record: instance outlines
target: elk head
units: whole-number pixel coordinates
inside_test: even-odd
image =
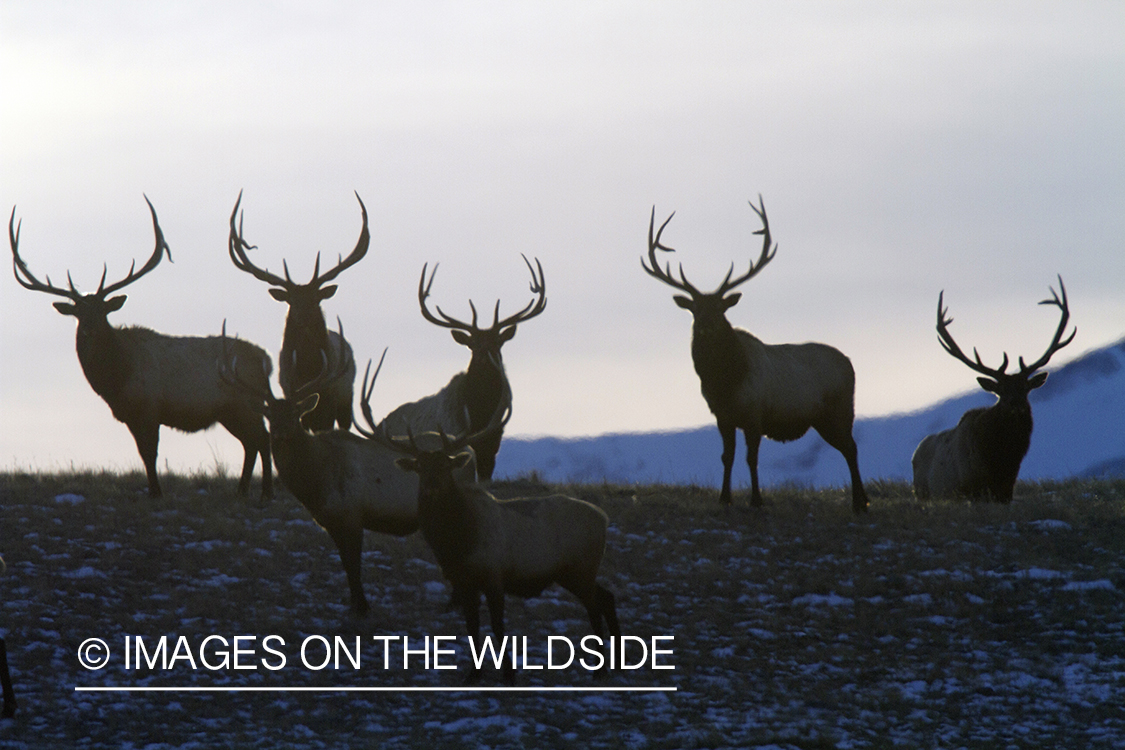
[[[242,233],[242,217],[238,214],[242,195],[241,191],[230,219],[229,254],[234,266],[271,286],[269,292],[276,300],[288,303],[289,309],[285,332],[285,350],[317,351],[327,349],[327,330],[320,303],[334,295],[338,286],[329,283],[345,270],[360,261],[368,251],[370,238],[366,208],[357,193],[362,215],[362,227],[356,246],[346,258],[338,255],[338,263],[322,274],[320,270],[320,253],[316,257],[313,275],[309,282],[302,284],[293,281],[287,267],[287,262],[283,261],[284,278],[254,265],[245,251],[257,248],[245,242]],[[315,376],[318,364],[301,362],[302,372],[309,377]],[[308,378],[299,378],[299,383]]]
[[[746,272],[733,279],[734,263],[716,291],[708,293],[702,292],[687,279],[681,263],[677,280],[671,272],[670,263],[662,269],[656,257],[656,251],[674,252],[674,248],[661,244],[661,234],[674,216],[674,211],[654,233],[655,223],[655,207],[651,215],[648,236],[648,264],[642,257],[642,266],[648,274],[676,289],[686,292],[688,296],[674,295],[675,304],[693,313],[695,335],[705,337],[730,328],[724,314],[740,300],[741,294],[732,290],[755,276],[776,254],[777,247],[772,241],[763,200],[759,195],[759,205],[749,204],[762,221],[764,228],[754,233],[764,236],[762,251],[757,261],[751,262]]]
[[[18,247],[22,221],[14,225],[15,207],[12,213],[9,224],[9,236],[13,259],[14,276],[19,284],[29,290],[43,292],[66,298],[70,302],[55,302],[54,307],[62,314],[75,316],[79,322],[79,340],[108,332],[110,327],[107,318],[108,314],[121,308],[126,300],[126,295],[109,296],[155,269],[166,253],[171,263],[170,249],[165,241],[153,206],[145,196],[152,218],[156,241],[153,254],[139,271],[133,261],[128,274],[117,282],[106,285],[107,267],[103,265],[103,272],[97,292],[82,294],[76,288],[69,272],[67,276],[69,289],[52,285],[48,275],[45,282],[39,281],[30,271],[24,260],[19,256]]]
[[[1047,364],[1054,353],[1071,343],[1076,333],[1076,327],[1064,341],[1063,336],[1070,317],[1065,287],[1059,275],[1061,297],[1050,287],[1052,298],[1044,300],[1038,304],[1057,306],[1061,312],[1060,320],[1052,341],[1043,355],[1029,365],[1020,356],[1018,372],[1006,373],[1009,362],[1008,356],[1005,352],[999,368],[991,368],[984,365],[978,352],[974,347],[974,360],[970,360],[962,351],[947,329],[953,320],[948,315],[948,309],[943,307],[943,292],[939,293],[937,316],[937,329],[939,341],[946,352],[983,376],[976,379],[983,389],[996,395],[999,399],[997,405],[1003,408],[1018,409],[1029,409],[1027,398],[1030,391],[1042,386],[1049,373],[1037,371]]]
[[[487,328],[481,328],[478,324],[478,318],[474,303],[469,301],[472,316],[471,323],[466,323],[447,315],[437,306],[432,313],[426,305],[437,270],[437,264],[427,283],[426,276],[428,264],[424,265],[418,289],[418,298],[423,318],[438,326],[450,329],[454,340],[470,349],[475,359],[479,356],[484,359],[494,359],[499,363],[501,346],[515,336],[517,325],[538,315],[544,311],[546,304],[544,271],[537,258],[534,269],[526,256],[522,256],[531,274],[530,290],[536,297],[521,310],[503,319],[499,317],[500,300],[496,301],[493,324]]]

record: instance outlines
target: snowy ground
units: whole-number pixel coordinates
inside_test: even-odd
[[[580,668],[520,671],[521,688],[595,688],[593,692],[405,692],[405,688],[462,686],[466,659],[461,617],[447,608],[448,592],[422,539],[367,536],[364,574],[373,614],[361,623],[347,615],[345,581],[330,539],[287,494],[261,510],[231,495],[231,483],[208,478],[169,479],[170,498],[154,503],[135,491],[142,480],[87,477],[0,477],[0,548],[9,568],[0,583],[0,633],[7,639],[20,705],[15,720],[0,720],[0,747],[162,748],[167,747],[762,747],[801,748],[932,747],[1121,747],[1125,738],[1125,482],[1027,487],[1012,506],[915,503],[901,485],[874,486],[871,513],[854,519],[843,492],[771,492],[764,511],[719,509],[714,492],[683,488],[577,487],[568,490],[603,505],[613,522],[602,580],[616,593],[623,631],[636,637],[672,636],[671,670],[635,669],[597,677]],[[554,589],[540,600],[508,600],[508,632],[529,637],[529,664],[544,664],[547,636],[566,636],[576,643],[589,632],[584,612],[566,593]],[[456,670],[425,670],[418,655],[409,670],[401,670],[402,648],[394,645],[387,670],[377,636],[407,636],[412,649],[436,635],[457,636]],[[315,635],[362,645],[362,667],[310,669],[300,662],[300,644]],[[389,687],[390,692],[78,692],[75,687]],[[168,656],[183,635],[183,651],[168,669],[124,669],[125,637],[153,646],[168,635]],[[79,646],[96,636],[112,651],[109,666],[93,672],[79,666]],[[221,662],[221,640],[202,646],[206,636],[242,637],[241,669],[204,667]],[[306,655],[315,667],[325,653],[314,637]],[[676,688],[675,692],[631,692],[636,687]],[[493,689],[501,684],[491,671],[480,684]],[[264,647],[267,634],[286,664]]]

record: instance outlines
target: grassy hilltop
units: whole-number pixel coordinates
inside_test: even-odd
[[[347,588],[334,545],[297,502],[284,491],[265,509],[235,496],[235,480],[212,476],[166,476],[166,499],[150,501],[141,474],[0,475],[0,548],[9,568],[0,582],[0,633],[6,637],[21,708],[15,720],[0,721],[0,748],[63,744],[86,747],[474,746],[619,747],[994,747],[1111,747],[1125,738],[1125,481],[1020,485],[1012,505],[915,501],[906,485],[870,483],[871,511],[855,518],[844,490],[767,489],[764,509],[751,509],[740,494],[733,509],[720,508],[715,491],[671,486],[551,486],[529,478],[492,487],[502,497],[559,490],[601,505],[612,521],[601,580],[616,594],[623,631],[641,637],[672,635],[674,671],[630,670],[598,678],[581,669],[520,671],[519,686],[676,687],[678,692],[510,693],[75,693],[81,686],[457,686],[465,672],[413,669],[384,669],[370,635],[433,636],[464,632],[431,553],[417,534],[405,539],[366,534],[363,574],[373,614],[358,623],[347,612]],[[123,669],[124,636],[186,638],[194,646],[210,635],[282,636],[290,659],[282,670],[193,670],[182,660],[172,671]],[[537,601],[508,600],[508,632],[528,636],[536,663],[548,635],[585,636],[589,627],[580,604],[558,588]],[[364,668],[309,670],[296,662],[296,645],[311,634],[364,638]],[[102,637],[115,653],[108,668],[89,672],[78,665],[77,647],[88,637]],[[482,685],[500,684],[490,671]]]

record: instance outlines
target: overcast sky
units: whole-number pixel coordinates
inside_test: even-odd
[[[38,276],[94,290],[105,263],[112,280],[152,253],[153,237],[144,195],[154,204],[174,258],[127,289],[128,301],[110,320],[179,335],[217,335],[222,324],[277,356],[286,310],[260,282],[232,267],[226,252],[229,213],[242,189],[246,234],[258,263],[307,281],[318,250],[329,260],[353,248],[361,226],[357,191],[370,213],[371,251],[339,277],[339,292],[323,306],[330,321],[338,315],[361,363],[390,347],[372,402],[376,414],[437,390],[468,363],[469,352],[419,315],[415,292],[423,263],[441,263],[432,297],[448,314],[468,316],[468,301],[513,312],[531,300],[522,252],[543,262],[549,305],[503,349],[516,403],[508,434],[574,435],[680,428],[712,423],[690,361],[690,314],[672,304],[672,290],[641,272],[649,214],[677,214],[664,235],[695,284],[711,290],[732,262],[741,267],[761,249],[748,200],[763,196],[779,251],[727,317],[768,343],[823,341],[849,354],[857,373],[856,411],[863,416],[911,410],[975,386],[974,374],[942,352],[934,334],[937,294],[944,288],[957,340],[997,365],[1001,352],[1038,358],[1056,328],[1057,309],[1036,305],[1063,276],[1078,336],[1052,366],[1125,336],[1125,5],[1118,2],[808,3],[745,2],[431,3],[87,3],[5,0],[0,9],[0,204],[22,221],[21,255]],[[141,467],[131,437],[85,381],[74,351],[75,320],[53,310],[54,297],[22,290],[9,275],[0,282],[0,463],[6,468]],[[186,437],[162,430],[161,468],[239,467],[242,448],[222,430]]]

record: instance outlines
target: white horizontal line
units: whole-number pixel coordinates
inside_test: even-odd
[[[457,687],[371,687],[349,686],[323,687],[287,687],[283,686],[241,687],[157,686],[77,686],[73,689],[77,692],[375,692],[398,693],[423,692],[676,692],[679,688],[654,686],[648,687],[507,687],[475,687],[471,686]]]

